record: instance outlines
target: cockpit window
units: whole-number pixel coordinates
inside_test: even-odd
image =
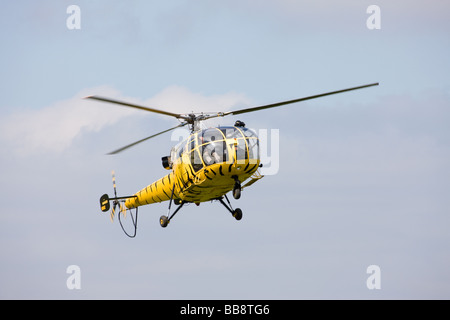
[[[257,135],[251,130],[246,128],[228,127],[221,128],[214,128],[205,130],[200,133],[199,143],[203,161],[207,166],[212,164],[226,162],[234,160],[234,150],[235,152],[237,162],[244,162],[248,159],[259,159],[259,141]],[[228,152],[232,152],[230,157]]]
[[[227,161],[227,149],[223,131],[216,128],[211,128],[213,129],[208,129],[201,132],[201,136],[200,140],[202,143],[201,148],[200,148],[203,160],[206,165],[210,165],[216,163],[221,163]]]
[[[253,130],[245,128],[242,129],[242,130],[246,139],[248,150],[248,158],[251,159],[259,159],[259,140],[256,134]]]
[[[192,135],[187,139],[177,145],[172,151],[172,162],[182,157],[183,152],[187,154],[191,163],[193,169],[197,172],[205,166],[209,166],[216,163],[233,163],[235,160],[238,163],[245,163],[247,160],[251,162],[259,160],[259,140],[255,132],[249,129],[242,127],[221,127],[207,129],[196,133]]]

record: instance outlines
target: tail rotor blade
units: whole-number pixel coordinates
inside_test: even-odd
[[[113,207],[110,214],[109,215],[110,220],[111,218],[111,222],[114,222],[114,207]]]
[[[120,211],[123,215],[125,219],[126,217],[127,210],[125,206],[125,205],[120,204],[119,207],[120,205]]]
[[[116,207],[118,203],[117,200],[114,200],[112,209],[110,215],[110,219],[112,223],[114,221],[115,211]],[[114,193],[115,198],[117,198],[116,183],[115,176],[115,172],[114,170],[110,173],[112,174],[112,178]]]
[[[116,204],[114,204],[110,214],[110,218],[111,222],[114,222],[115,210]]]
[[[113,169],[112,173],[112,177],[114,192],[115,197],[117,198],[116,186],[115,173]]]

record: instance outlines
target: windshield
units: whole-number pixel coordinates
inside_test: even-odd
[[[236,160],[243,163],[247,160],[259,160],[259,141],[257,136],[252,130],[242,127],[222,127],[220,128],[213,128],[204,130],[198,133],[199,152],[201,151],[202,158],[205,165],[210,165],[216,163],[234,161],[234,156],[232,151],[234,146],[236,153]],[[230,152],[232,152],[232,157],[228,156]]]
[[[232,163],[236,160],[237,164],[243,164],[247,161],[251,163],[256,163],[259,159],[259,140],[256,134],[253,130],[242,127],[220,127],[218,128],[212,128],[200,131],[193,134],[186,140],[176,145],[171,151],[172,161],[174,163],[183,162],[182,155],[186,153],[195,173],[205,166],[209,166],[218,163]]]

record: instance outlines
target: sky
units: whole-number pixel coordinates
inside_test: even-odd
[[[0,220],[0,299],[450,299],[450,216],[450,130],[448,124],[450,117],[449,2],[336,0],[208,1],[89,1],[23,0],[2,2],[0,13],[0,154],[2,209]],[[268,175],[242,192],[241,200],[232,200],[232,206],[242,208],[243,220],[236,222],[219,202],[185,206],[164,230],[159,225],[159,217],[167,213],[168,202],[140,207],[137,236],[129,240],[99,207],[99,196],[112,193],[111,170],[115,171],[119,195],[132,194],[168,173],[160,163],[183,132],[167,133],[114,156],[105,153],[178,124],[175,119],[82,98],[92,94],[133,102],[173,112],[222,112],[298,98],[379,81],[379,86],[257,112],[207,121],[204,126],[230,125],[239,119],[261,134],[268,133]],[[379,29],[368,29],[368,7],[375,4],[379,9]],[[69,29],[72,13],[66,9],[75,3],[80,9],[80,29]],[[70,266],[78,266],[80,288],[70,289],[71,274]],[[378,266],[376,275],[367,270],[373,265]],[[127,217],[126,226],[131,231],[131,221]]]

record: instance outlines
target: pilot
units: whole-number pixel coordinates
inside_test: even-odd
[[[215,163],[221,163],[222,161],[220,155],[216,152],[215,147],[216,146],[212,143],[209,143],[203,150],[203,159],[206,166],[211,165]]]

